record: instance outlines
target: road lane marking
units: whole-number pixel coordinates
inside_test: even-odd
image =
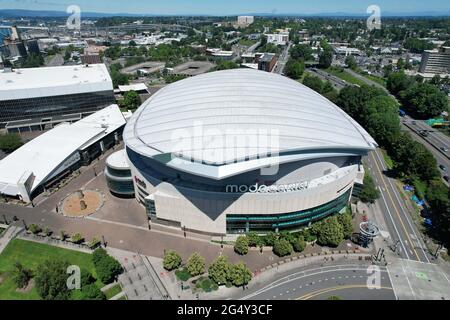
[[[324,289],[320,289],[315,291],[296,298],[296,300],[308,300],[322,294],[340,290],[349,289],[362,288],[366,288],[368,289],[367,285],[344,285],[342,286],[338,286]],[[379,287],[378,291],[379,290],[393,290],[392,287]]]
[[[372,153],[371,155],[374,160],[378,170],[380,171],[380,175],[381,179],[387,190],[386,189],[387,195],[388,195],[397,214],[400,221],[400,223],[402,227],[405,232],[407,238],[409,238],[408,231],[407,233],[406,228],[401,217],[397,207],[393,199],[386,183],[384,179],[385,179],[383,175],[382,171],[378,165],[377,161],[373,155]],[[420,259],[414,247],[413,249],[414,253],[418,261],[419,260],[420,262]],[[410,239],[409,240],[411,243]]]
[[[408,224],[412,231],[416,239],[418,239],[419,248],[420,248],[428,263],[430,263],[430,261],[427,256],[413,226],[410,221],[409,216],[408,218],[409,213],[404,210],[403,211],[402,203],[399,198],[399,197],[396,192],[394,192],[394,196],[395,196],[400,206],[400,209],[403,213],[406,219]],[[396,190],[392,183],[392,182],[389,178],[388,181],[391,187],[394,191]],[[377,156],[381,163],[381,158],[376,149],[375,152]],[[414,244],[410,239],[411,245],[414,249]],[[418,257],[417,252],[414,250],[415,252],[418,259]],[[408,233],[406,237],[409,237]]]

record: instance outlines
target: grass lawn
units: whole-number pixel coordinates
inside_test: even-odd
[[[376,76],[365,74],[363,74],[363,76],[379,84],[384,87],[386,87],[387,83],[388,82],[384,79]]]
[[[327,72],[346,81],[346,82],[354,84],[361,86],[365,85],[365,82],[361,80],[338,68],[331,67],[327,69],[324,70]]]
[[[382,149],[382,154],[387,167],[387,168],[391,170],[394,166],[394,162],[391,158],[387,153],[386,150]]]
[[[246,39],[241,39],[239,42],[240,45],[249,46],[249,47],[255,44],[257,42],[252,40]]]
[[[109,299],[120,293],[122,290],[119,284],[117,284],[115,285],[104,292],[104,295],[105,293],[107,299]]]
[[[16,262],[20,262],[25,267],[35,270],[39,264],[47,260],[53,260],[60,259],[68,261],[71,264],[80,266],[81,269],[85,269],[90,272],[96,277],[95,269],[92,261],[91,254],[76,251],[52,246],[19,239],[13,239],[5,249],[0,256],[0,273],[3,280],[0,286],[0,300],[4,300],[17,299],[21,300],[26,299],[40,299],[35,288],[26,293],[17,292],[16,287],[11,278],[11,272]],[[98,288],[104,285],[97,279]]]

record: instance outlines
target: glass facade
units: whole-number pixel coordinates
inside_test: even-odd
[[[7,100],[0,101],[0,123],[6,123],[10,121],[25,120],[31,119],[40,121],[40,119],[69,114],[86,113],[93,112],[101,109],[114,103],[114,98],[113,91],[102,91],[100,92],[93,92],[77,94],[43,97],[25,99]]]
[[[254,231],[264,233],[272,231],[293,230],[317,220],[321,219],[338,212],[344,208],[347,204],[350,196],[351,188],[347,192],[336,199],[323,205],[306,210],[297,212],[271,215],[226,215],[226,223],[227,233],[233,234],[242,233],[246,233],[250,231]]]

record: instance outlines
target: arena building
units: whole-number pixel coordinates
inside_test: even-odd
[[[146,208],[149,218],[154,222],[212,235],[238,234],[254,230],[260,233],[285,230],[295,230],[312,222],[342,211],[349,202],[355,182],[362,182],[363,172],[361,158],[376,147],[376,142],[362,127],[338,107],[316,92],[288,78],[275,74],[249,69],[235,69],[209,73],[180,81],[163,88],[145,102],[134,114],[124,129],[125,150],[134,183],[136,199]]]

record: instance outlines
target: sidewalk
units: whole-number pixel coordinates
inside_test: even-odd
[[[19,232],[23,230],[23,227],[19,227],[12,225],[10,225],[2,234],[0,237],[0,255],[9,243]]]

